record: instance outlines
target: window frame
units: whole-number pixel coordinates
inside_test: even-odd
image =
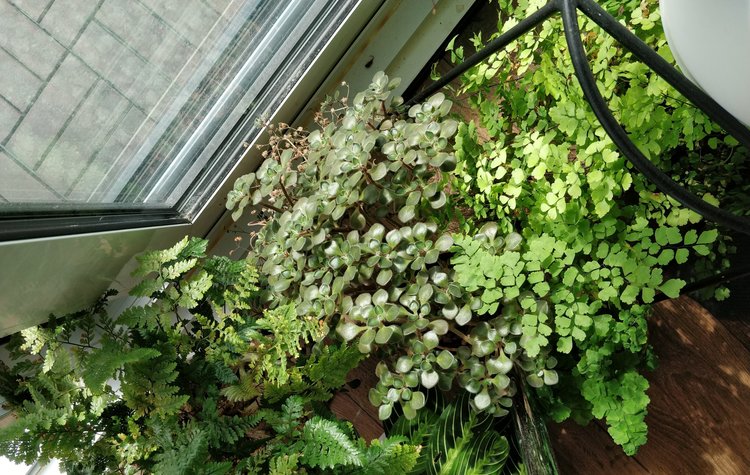
[[[259,133],[249,139],[244,135],[248,121],[235,123],[227,141],[214,153],[242,155],[239,160],[225,168],[213,185],[198,181],[192,186],[204,186],[212,190],[206,203],[186,203],[193,207],[188,213],[183,202],[174,207],[133,211],[114,208],[103,209],[70,210],[58,209],[51,213],[18,212],[12,219],[0,219],[0,312],[0,337],[46,320],[50,311],[61,314],[77,310],[91,303],[108,287],[120,290],[123,301],[132,283],[129,272],[136,266],[133,256],[147,249],[168,247],[187,234],[209,238],[212,254],[227,254],[235,248],[230,230],[237,229],[225,207],[226,195],[238,177],[255,169],[260,164],[260,155],[253,145],[264,137]],[[276,111],[268,118],[271,122],[304,123],[321,98],[339,86],[342,80],[355,84],[367,84],[378,69],[403,78],[402,88],[406,88],[476,0],[458,0],[464,9],[457,8],[457,0],[438,0],[434,2],[406,2],[402,0],[358,0],[357,5],[299,78],[291,84],[285,97],[276,104]]]

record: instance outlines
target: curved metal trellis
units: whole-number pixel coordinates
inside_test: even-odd
[[[689,80],[593,0],[550,0],[547,4],[489,43],[485,48],[471,56],[408,101],[407,105],[419,102],[442,88],[468,70],[557,13],[561,14],[566,41],[577,79],[590,106],[605,130],[623,155],[661,191],[712,222],[750,236],[750,218],[733,214],[707,202],[679,184],[653,164],[636,146],[614,116],[598,89],[586,55],[578,23],[579,12],[586,15],[676,89],[744,146],[750,149],[750,130],[714,100]]]

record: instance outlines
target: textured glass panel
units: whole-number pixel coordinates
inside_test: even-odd
[[[315,22],[333,10],[350,10],[352,2],[326,0],[97,0],[0,0],[0,210],[37,209],[101,205],[120,207],[173,206],[206,167],[207,162],[245,110],[249,108]]]

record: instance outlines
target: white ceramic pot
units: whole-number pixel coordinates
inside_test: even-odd
[[[750,126],[750,0],[660,0],[660,9],[666,37],[677,62],[685,74],[726,109],[741,121]]]

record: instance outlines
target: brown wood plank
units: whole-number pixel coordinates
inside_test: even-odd
[[[750,353],[720,322],[693,300],[683,297],[658,304],[650,325],[650,338],[660,359],[659,367],[649,377],[651,385],[648,393],[651,399],[647,420],[649,427],[649,442],[632,458],[627,458],[611,440],[603,427],[593,424],[586,428],[568,423],[550,428],[561,473],[606,474],[743,474],[750,473]]]
[[[376,439],[383,433],[383,427],[377,415],[377,409],[369,401],[368,396],[369,388],[374,387],[378,380],[375,374],[375,367],[378,362],[371,358],[366,360],[349,374],[349,381],[359,380],[359,386],[346,392],[338,393],[331,402],[331,410],[338,417],[352,423],[360,436],[369,441]]]
[[[731,319],[722,319],[720,321],[723,326],[727,328],[738,341],[750,352],[750,322],[748,321]]]

